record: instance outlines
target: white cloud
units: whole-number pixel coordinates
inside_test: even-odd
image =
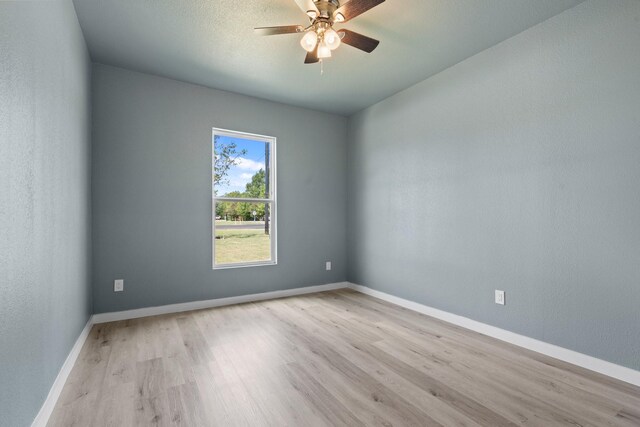
[[[256,172],[261,169],[264,169],[264,163],[262,163],[249,159],[241,157],[239,157],[236,161],[237,165],[235,166],[240,169],[252,171]]]
[[[250,182],[254,174],[252,173],[239,173],[241,174],[232,173],[229,179],[229,183],[227,191],[244,191],[247,183]]]
[[[228,186],[227,191],[244,191],[245,189],[246,182],[244,181],[237,180],[231,179]]]

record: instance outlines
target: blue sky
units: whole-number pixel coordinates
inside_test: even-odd
[[[259,141],[249,140],[224,136],[220,136],[218,140],[220,144],[224,144],[237,143],[236,151],[239,153],[244,149],[247,153],[239,157],[236,165],[230,169],[227,177],[229,182],[228,185],[222,185],[217,187],[217,191],[218,197],[232,191],[244,191],[247,183],[251,181],[251,177],[259,170],[265,168],[265,143]]]

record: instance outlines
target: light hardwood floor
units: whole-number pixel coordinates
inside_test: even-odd
[[[244,426],[405,425],[428,426],[502,426],[523,424],[529,426],[640,426],[640,388],[546,357],[349,290],[331,292],[97,325],[93,328],[50,420],[49,426]]]

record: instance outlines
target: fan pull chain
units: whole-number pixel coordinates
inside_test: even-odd
[[[321,75],[325,74],[324,73],[324,67],[323,69],[324,62],[321,58],[320,60],[321,70]]]

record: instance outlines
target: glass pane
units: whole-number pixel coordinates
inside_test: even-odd
[[[269,198],[270,184],[269,180],[270,152],[270,144],[265,142],[219,135],[214,135],[214,190],[217,197]]]
[[[215,216],[215,265],[267,261],[272,260],[271,247],[271,203],[217,202]]]

